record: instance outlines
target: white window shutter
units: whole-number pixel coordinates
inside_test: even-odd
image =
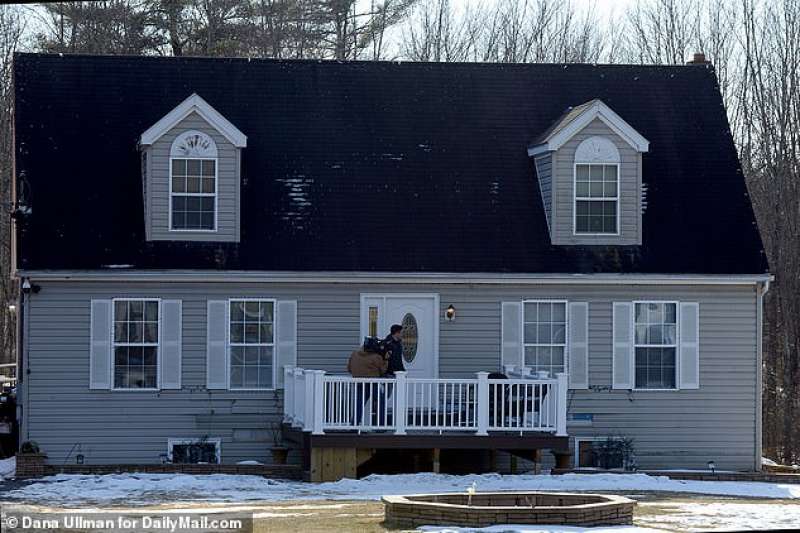
[[[633,325],[633,304],[629,302],[613,302],[613,351],[612,376],[614,389],[634,389]]]
[[[569,302],[568,324],[569,330],[568,347],[569,351],[567,368],[569,375],[569,389],[588,389],[588,302]]]
[[[90,348],[89,389],[112,389],[112,328],[113,324],[112,311],[112,299],[92,299],[90,305]]]
[[[515,302],[502,302],[501,307],[501,370],[503,365],[514,365],[518,368],[523,364],[523,344],[522,319],[523,306],[521,301]]]
[[[678,389],[699,389],[699,302],[680,302],[679,307],[679,380]]]
[[[276,338],[275,342],[276,350],[276,388],[283,388],[284,384],[284,368],[287,366],[296,366],[297,362],[297,301],[289,300],[277,301],[277,317]]]
[[[161,389],[181,389],[182,353],[182,300],[162,300],[161,306],[160,378]]]
[[[228,367],[227,344],[228,322],[228,302],[224,300],[208,300],[207,306],[207,389],[228,389]]]

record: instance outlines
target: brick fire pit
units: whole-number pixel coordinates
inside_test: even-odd
[[[620,496],[592,494],[528,492],[492,492],[474,494],[468,506],[468,496],[464,493],[427,494],[403,496],[386,496],[382,498],[385,508],[385,520],[387,524],[402,527],[414,528],[424,525],[443,525],[467,527],[484,527],[497,524],[552,524],[582,526],[621,525],[632,524],[633,512],[636,502]]]

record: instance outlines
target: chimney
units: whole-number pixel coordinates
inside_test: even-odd
[[[687,65],[709,65],[712,63],[707,60],[705,54],[701,52],[697,52],[693,54],[693,59],[687,62]]]

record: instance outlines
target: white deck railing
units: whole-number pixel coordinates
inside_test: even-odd
[[[366,432],[384,431],[402,435],[408,432],[472,432],[482,436],[492,432],[548,432],[566,437],[567,374],[559,374],[553,379],[488,379],[488,373],[480,371],[475,379],[408,379],[405,372],[398,372],[395,378],[354,378],[349,376],[327,375],[324,371],[285,367],[284,372],[285,391],[284,421],[300,429],[318,434],[334,430]]]

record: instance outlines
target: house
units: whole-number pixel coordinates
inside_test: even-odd
[[[162,461],[269,462],[274,428],[295,448],[289,459],[311,469],[323,454],[344,449],[359,462],[376,450],[470,450],[474,453],[568,449],[574,466],[596,466],[598,440],[632,438],[635,455],[626,458],[642,469],[701,468],[760,469],[762,300],[771,279],[713,68],[703,61],[685,66],[460,64],[33,55],[21,54],[15,60],[15,274],[21,281],[20,389],[21,439],[36,441],[53,465],[74,464],[77,452],[86,465],[157,464]],[[348,356],[366,334],[383,336],[394,322],[404,325],[406,373],[391,379],[356,380],[344,375]],[[200,450],[193,460],[187,450],[194,442]]]

